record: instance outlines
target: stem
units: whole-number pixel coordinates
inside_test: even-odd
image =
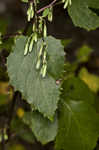
[[[2,35],[2,40],[6,40],[10,38],[14,38],[13,37],[21,35],[23,33],[14,33],[12,34],[7,34],[3,36]]]
[[[16,101],[20,99],[21,96],[19,92],[15,92],[12,102],[9,114],[8,123],[8,127],[7,131],[8,135],[8,141],[10,139],[10,135],[11,135],[10,131],[10,127],[14,114],[15,109]]]
[[[58,0],[55,0],[48,5],[44,7],[37,11],[37,15],[38,14],[43,11],[47,8],[49,8]]]
[[[22,35],[22,33],[15,33],[13,34],[7,34],[3,36],[2,37],[3,40],[8,40],[6,39],[12,38],[16,36]],[[53,6],[53,4],[58,0],[56,0],[52,1],[49,5],[47,5],[44,7],[40,9],[36,12],[38,14],[45,10],[47,8],[51,8],[49,7]],[[30,24],[31,23],[27,23],[26,27],[23,32],[23,35],[26,35],[26,33]],[[34,0],[30,0],[30,2],[33,1],[34,3]],[[59,4],[60,4],[60,3],[59,2]],[[56,5],[57,5],[57,4],[56,3]]]
[[[35,0],[34,3],[35,16],[35,22],[36,28],[37,26],[38,21],[37,18],[37,0]],[[37,27],[36,29],[37,31]]]

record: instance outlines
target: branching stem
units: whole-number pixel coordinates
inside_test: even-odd
[[[37,11],[37,15],[38,14],[43,11],[47,8],[51,8],[49,7],[53,6],[53,4],[58,0],[55,0],[48,5],[44,7]]]

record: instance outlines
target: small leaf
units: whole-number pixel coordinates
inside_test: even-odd
[[[40,113],[36,112],[26,112],[23,118],[24,123],[26,123],[32,130],[34,134],[38,141],[39,141],[43,144],[45,144],[49,142],[54,140],[56,136],[57,132],[58,124],[56,115],[53,122],[49,122],[51,121],[49,120],[48,119],[43,117]]]
[[[50,9],[48,8],[46,8],[43,12],[43,13],[42,17],[46,17],[49,13]]]
[[[43,35],[45,39],[47,36],[47,28],[45,23],[44,25],[44,32]]]

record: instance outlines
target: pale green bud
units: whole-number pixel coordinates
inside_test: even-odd
[[[24,56],[27,55],[29,46],[29,43],[31,36],[30,36],[27,41],[25,46],[24,55]]]
[[[34,3],[30,3],[30,7],[31,13],[31,17],[32,19],[34,15],[33,4]]]
[[[65,1],[66,0],[62,0],[63,4]]]
[[[35,17],[34,16],[34,10],[31,10],[31,18]]]
[[[34,35],[34,39],[36,43],[38,38],[37,37],[37,33],[35,31]]]
[[[32,37],[29,47],[29,52],[32,52],[32,50],[34,42],[34,38]]]
[[[4,134],[4,140],[8,140],[8,135],[6,134]]]
[[[27,16],[29,18],[27,18],[29,22],[31,19],[31,12],[30,7],[27,12]]]
[[[44,64],[42,68],[42,74],[41,74],[43,78],[46,76],[47,70],[47,64]]]
[[[34,4],[30,3],[30,9],[33,10],[33,5]]]
[[[69,5],[71,5],[72,4],[71,0],[69,0]]]
[[[48,16],[48,20],[51,22],[53,18],[53,8],[51,6]]]
[[[49,12],[48,17],[48,21],[50,21],[51,22],[53,18],[52,12]]]
[[[47,35],[47,28],[45,23],[44,26],[44,31],[43,36],[46,37]]]
[[[45,64],[47,52],[45,50],[44,52],[43,59],[43,60]]]
[[[35,33],[36,29],[36,26],[34,22],[33,26],[33,30]]]
[[[66,0],[65,4],[64,5],[64,9],[66,9],[68,5],[68,2],[70,1]]]
[[[40,67],[41,62],[40,58],[39,58],[36,65],[36,69],[39,69]]]
[[[39,27],[39,32],[42,32],[43,21],[42,17],[40,17],[39,22],[38,29]]]
[[[28,21],[32,20],[30,19],[33,18],[34,14],[33,5],[34,4],[30,3],[30,6],[27,11]]]
[[[38,57],[40,57],[42,55],[43,47],[44,47],[43,43],[42,43],[40,48]]]
[[[29,47],[28,41],[25,46],[24,55],[27,55],[28,51],[28,45]]]
[[[42,31],[42,23],[39,23],[39,31]]]

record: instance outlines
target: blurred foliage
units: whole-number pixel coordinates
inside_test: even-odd
[[[1,18],[0,16],[0,30],[1,34],[4,34],[2,35],[6,34],[7,30],[8,23],[6,19],[5,18]]]
[[[16,117],[15,117],[12,122],[11,125],[11,130],[13,134],[14,132],[15,137],[19,137],[24,140],[30,143],[34,143],[35,142],[35,138],[33,134],[29,128],[24,124],[20,118]]]
[[[13,44],[14,46],[14,38],[9,38],[3,41],[2,42],[0,45],[0,50],[4,49],[8,51],[9,53],[12,49]]]
[[[4,67],[0,67],[0,81],[8,81],[8,76],[7,72],[2,68]]]
[[[94,74],[89,73],[86,68],[82,68],[80,71],[79,76],[89,87],[93,92],[98,92],[99,90],[99,76],[98,76]]]
[[[7,82],[0,82],[0,105],[5,104],[7,104],[12,100],[13,96],[13,88],[9,86],[9,83]]]
[[[77,50],[77,55],[76,53],[77,57],[77,60],[79,60],[79,62],[87,62],[89,58],[92,51],[92,48],[88,47],[87,45],[83,45],[82,47]]]
[[[9,25],[9,20],[4,18],[4,17],[1,18],[0,16],[0,32],[2,37],[1,39],[2,40],[0,44],[0,52],[3,49],[7,50],[8,52],[10,52],[14,43],[14,37],[10,37],[10,35],[6,35],[7,34],[8,26]],[[9,37],[10,37],[10,38]]]
[[[21,144],[13,144],[9,146],[8,149],[9,150],[26,150],[26,148]]]
[[[18,108],[16,113],[19,118],[22,118],[24,115],[24,109],[20,107],[21,108]]]
[[[72,41],[72,39],[64,39],[62,40],[61,41],[62,45],[65,47],[67,47]]]

